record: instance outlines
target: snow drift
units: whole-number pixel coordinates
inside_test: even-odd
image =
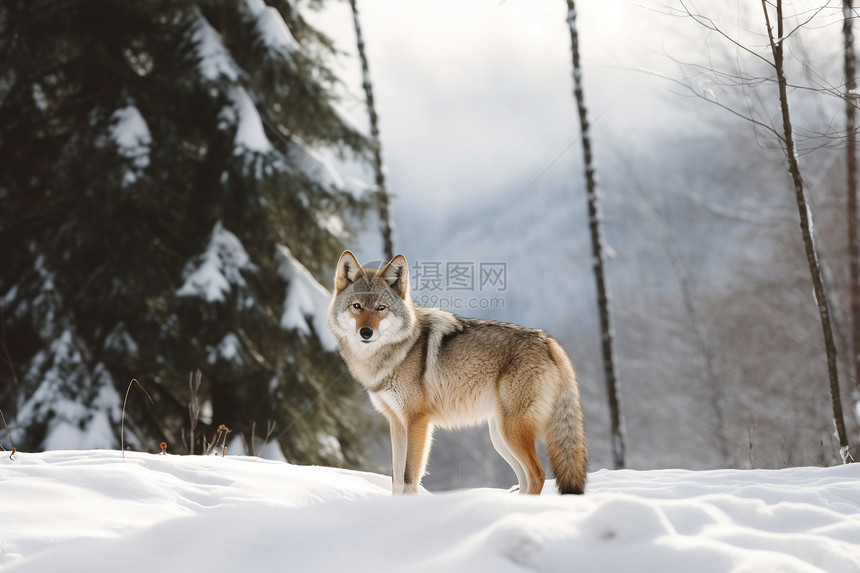
[[[404,497],[389,496],[390,479],[380,475],[319,467],[305,467],[247,457],[166,456],[112,451],[55,451],[0,459],[0,491],[4,492],[0,521],[0,570],[11,571],[205,571],[209,573],[243,571],[575,571],[860,571],[860,464],[828,468],[799,468],[782,470],[656,471],[599,471],[592,473],[586,496],[557,496],[550,482],[541,497],[518,496],[499,490],[483,489]]]

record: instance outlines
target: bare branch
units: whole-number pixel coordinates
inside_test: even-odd
[[[124,422],[128,397],[133,384],[137,384],[150,401],[151,404],[154,404],[153,400],[144,387],[136,379],[132,379],[128,384],[123,403],[121,421],[121,447],[122,457],[124,458],[125,447],[124,444]]]

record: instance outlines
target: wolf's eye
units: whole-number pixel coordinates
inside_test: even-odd
[[[358,311],[360,311],[362,308],[361,304],[356,302],[352,304],[352,308]]]
[[[381,312],[387,309],[387,306],[385,305],[379,305],[375,308],[377,312]]]

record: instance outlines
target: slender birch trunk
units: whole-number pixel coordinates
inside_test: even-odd
[[[358,52],[362,67],[363,79],[363,85],[370,122],[371,140],[373,155],[373,165],[375,173],[377,198],[383,243],[384,254],[387,260],[391,260],[394,256],[393,236],[394,232],[394,224],[390,198],[386,188],[385,175],[382,159],[381,146],[378,124],[378,117],[375,106],[363,36],[361,31],[359,15],[356,0],[350,0],[353,16],[356,35]]]
[[[846,80],[845,91],[846,113],[846,151],[848,236],[849,254],[851,326],[852,359],[854,374],[854,389],[853,396],[855,403],[860,403],[860,236],[858,236],[858,210],[857,189],[858,181],[856,119],[856,56],[854,50],[853,21],[854,17],[853,0],[843,0],[844,73]]]
[[[839,385],[835,345],[831,326],[830,311],[813,238],[811,212],[805,195],[804,186],[799,167],[795,143],[793,136],[787,93],[787,83],[784,71],[784,25],[782,7],[782,0],[761,0],[777,78],[783,127],[783,137],[789,172],[793,182],[799,212],[802,235],[813,284],[814,294],[817,303],[824,336],[834,417],[834,423],[840,446],[840,455],[843,463],[847,463],[850,456],[842,409]],[[775,37],[768,10],[769,3],[775,7],[777,28]]]
[[[581,131],[581,138],[584,156],[586,187],[595,279],[602,337],[602,350],[604,369],[604,376],[610,413],[613,461],[616,469],[625,467],[626,439],[616,378],[614,350],[614,332],[605,275],[605,261],[601,211],[599,201],[589,125],[582,86],[582,71],[580,65],[578,34],[576,26],[576,12],[574,0],[567,0],[568,10],[567,20],[571,35],[574,93],[577,105]]]

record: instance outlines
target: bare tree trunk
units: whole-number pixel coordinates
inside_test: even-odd
[[[855,403],[860,403],[860,236],[858,236],[858,212],[857,191],[858,177],[857,168],[856,107],[855,103],[856,93],[856,58],[854,50],[853,23],[853,0],[843,0],[844,71],[846,81],[845,90],[846,112],[846,139],[847,205],[850,284],[852,358],[854,377],[854,390],[853,395]]]
[[[803,182],[799,168],[790,115],[787,94],[787,83],[784,72],[784,26],[782,8],[782,0],[776,0],[771,4],[775,6],[777,31],[775,37],[768,11],[769,0],[761,0],[766,22],[770,46],[774,59],[774,66],[777,76],[783,127],[783,137],[790,175],[793,181],[799,213],[802,234],[824,335],[834,416],[834,422],[840,446],[840,455],[843,463],[847,463],[850,456],[841,403],[835,347],[826,292],[824,288],[817,256],[813,240],[811,213],[805,194]]]
[[[364,42],[361,30],[356,0],[349,0],[352,9],[359,57],[361,61],[363,76],[363,86],[366,96],[366,102],[370,121],[371,139],[373,154],[373,164],[376,180],[376,189],[384,253],[386,260],[391,260],[394,256],[393,236],[394,230],[393,216],[389,197],[386,187],[378,125],[378,117],[375,106]]]
[[[614,351],[614,332],[604,270],[605,266],[601,211],[599,202],[587,112],[584,101],[579,53],[578,36],[576,25],[576,12],[574,0],[567,0],[568,10],[568,23],[571,35],[574,90],[581,130],[584,158],[589,220],[601,331],[604,372],[611,422],[613,462],[616,469],[625,467],[626,439],[616,378]]]

